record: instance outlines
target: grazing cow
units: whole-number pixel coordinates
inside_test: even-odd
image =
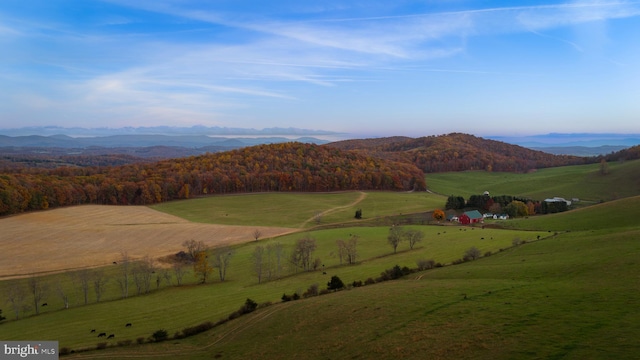
[[[114,334],[110,334],[107,338],[108,339],[114,338],[116,336]]]
[[[133,326],[132,325],[131,323],[128,323],[124,326],[129,327]]]
[[[40,306],[45,307],[43,306],[48,306],[48,303],[44,303]]]
[[[106,333],[102,332],[103,333],[99,333],[98,336],[99,337],[106,337]]]
[[[115,265],[117,265],[117,262],[115,261],[112,263]]]
[[[97,331],[95,329],[91,329],[90,333],[94,333]]]

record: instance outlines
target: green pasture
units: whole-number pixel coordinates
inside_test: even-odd
[[[217,321],[239,308],[247,298],[262,302],[279,302],[283,293],[303,293],[311,284],[318,284],[320,288],[324,288],[332,275],[337,275],[346,283],[378,277],[381,272],[396,265],[414,268],[418,259],[430,259],[446,264],[462,257],[465,251],[474,245],[484,253],[491,252],[495,253],[511,246],[513,239],[533,240],[540,236],[547,236],[545,232],[487,229],[450,226],[408,226],[424,232],[426,238],[410,251],[407,243],[400,244],[397,254],[393,254],[391,246],[387,243],[388,227],[368,227],[321,230],[288,235],[280,238],[255,242],[236,247],[228,269],[227,281],[220,283],[215,272],[211,274],[211,283],[204,285],[195,285],[196,278],[191,274],[184,275],[187,286],[177,287],[168,287],[163,283],[160,289],[147,295],[135,296],[120,301],[120,290],[115,280],[119,276],[117,265],[105,270],[110,279],[108,290],[104,297],[105,301],[84,306],[77,304],[83,300],[77,286],[68,274],[53,275],[42,280],[51,287],[46,306],[40,315],[27,317],[18,321],[7,321],[0,326],[0,338],[9,340],[31,338],[58,340],[61,345],[76,349],[94,346],[100,341],[88,331],[95,328],[97,332],[115,333],[116,337],[111,343],[127,339],[135,341],[139,336],[147,337],[156,330],[163,327],[171,334],[204,321]],[[285,270],[289,275],[277,280],[258,284],[253,269],[252,254],[256,246],[277,242],[282,243],[288,255],[295,241],[304,236],[314,237],[318,245],[312,257],[320,258],[327,274],[322,274],[322,267],[316,271],[293,274],[293,270]],[[358,262],[353,265],[340,265],[337,250],[336,239],[348,240],[354,234],[358,235]],[[53,286],[60,282],[71,296],[72,308],[64,310]],[[5,289],[13,283],[5,281],[1,284]],[[128,322],[135,324],[130,329],[123,326]],[[91,288],[90,301],[96,302]],[[131,283],[130,295],[136,290]]]
[[[524,219],[515,219],[507,221],[497,221],[495,222],[506,228],[528,229],[535,230],[568,231],[593,230],[599,230],[612,231],[618,228],[637,228],[640,215],[640,196],[636,196],[615,201],[599,204],[584,208],[569,211],[553,215],[535,216]]]
[[[541,200],[551,197],[558,196],[569,199],[577,198],[589,205],[602,201],[606,201],[640,195],[640,160],[608,163],[609,173],[603,176],[600,171],[600,164],[580,165],[541,169],[524,174],[477,171],[471,171],[427,174],[426,181],[429,190],[446,196],[453,195],[463,196],[466,200],[470,195],[481,194],[486,191],[493,195],[516,195]]]
[[[639,229],[608,233],[574,232],[526,244],[471,262],[415,273],[403,279],[270,306],[191,338],[158,344],[115,348],[91,354],[114,358],[141,356],[162,359],[222,359],[350,358],[399,359],[636,359],[640,349],[637,339],[640,332],[640,294],[636,279],[640,269]]]
[[[88,331],[92,329],[117,336],[109,344],[150,336],[156,329],[166,329],[170,336],[188,326],[224,318],[250,298],[260,303],[276,303],[201,335],[160,344],[114,348],[78,355],[111,358],[143,356],[182,358],[303,358],[507,358],[630,358],[638,352],[639,316],[633,309],[639,305],[637,283],[639,251],[637,218],[640,213],[640,199],[634,197],[558,214],[499,222],[505,229],[443,225],[408,225],[426,234],[412,251],[404,241],[395,255],[387,240],[389,226],[357,226],[375,218],[419,213],[443,207],[447,197],[428,193],[349,192],[326,194],[300,194],[280,193],[216,196],[165,203],[153,208],[198,222],[226,224],[298,227],[307,231],[235,246],[226,281],[221,283],[213,272],[207,285],[197,285],[192,272],[184,275],[185,286],[170,286],[163,282],[148,295],[136,296],[132,279],[128,299],[120,300],[119,268],[115,265],[101,269],[110,279],[102,302],[96,304],[94,292],[90,288],[89,305],[82,305],[81,295],[71,273],[44,276],[40,279],[48,285],[47,307],[36,317],[29,310],[15,322],[5,295],[14,283],[26,283],[28,279],[0,281],[1,308],[8,319],[0,323],[0,340],[34,339],[58,340],[61,346],[76,349],[91,348],[104,341]],[[317,247],[312,258],[319,258],[324,267],[312,272],[300,272],[260,284],[252,270],[252,255],[256,246],[280,242],[289,255],[295,241],[306,236],[316,239]],[[417,259],[431,259],[446,265],[458,259],[472,246],[492,255],[470,262],[417,273],[403,280],[382,283],[280,305],[281,294],[303,293],[313,283],[324,289],[331,276],[336,274],[346,283],[378,277],[382,271],[396,265],[415,268]],[[499,191],[483,187],[501,174],[477,172],[461,175],[460,181],[449,187],[453,194],[466,196],[462,191],[479,179],[478,189],[468,192],[535,196],[515,192],[537,183],[530,179],[548,170],[533,173],[518,175],[503,183],[514,191]],[[347,240],[357,234],[357,264],[341,266],[337,254],[337,239]],[[561,174],[599,177],[586,167],[569,167],[547,176],[555,182]],[[628,177],[640,162],[610,164],[611,176],[624,173]],[[71,309],[64,309],[56,288],[64,288],[70,297]],[[320,225],[342,223],[343,228],[315,229],[315,214],[321,212]],[[356,209],[363,209],[363,222],[352,219]],[[513,239],[526,240],[526,244],[513,247]],[[548,196],[581,197],[585,196],[556,193]],[[634,192],[616,185],[620,193]]]
[[[321,224],[339,223],[353,221],[356,209],[362,209],[364,219],[385,216],[422,212],[444,207],[447,198],[441,196],[424,192],[343,192],[339,193],[267,193],[212,196],[164,203],[152,206],[152,208],[195,222],[231,225],[266,226],[306,228]],[[315,216],[322,213],[318,222]]]

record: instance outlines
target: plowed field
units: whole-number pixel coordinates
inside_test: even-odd
[[[262,239],[293,231],[295,229],[268,227],[217,225],[195,223],[145,207],[131,206],[109,206],[85,205],[19,215],[0,219],[0,279],[38,273],[52,272],[111,264],[119,259],[125,250],[131,258],[140,258],[144,256],[159,257],[183,250],[182,243],[186,240],[202,241],[209,246],[213,247],[225,244],[234,244],[253,240],[254,230],[259,229]]]

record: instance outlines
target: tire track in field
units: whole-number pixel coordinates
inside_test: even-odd
[[[250,319],[220,334],[216,340],[204,346],[191,348],[187,348],[179,350],[165,350],[161,352],[139,353],[116,353],[117,358],[143,358],[164,357],[172,355],[185,355],[185,353],[190,353],[201,352],[206,350],[226,339],[238,335],[248,328],[278,312],[289,307],[292,303],[287,303],[285,304],[281,304],[270,311],[264,311],[266,312],[255,315]],[[114,359],[114,354],[109,354],[72,354],[69,356],[65,356],[66,358],[79,359]]]
[[[351,207],[356,205],[361,202],[367,197],[367,193],[363,192],[360,192],[360,194],[358,198],[353,202],[349,204],[335,207],[324,211],[318,214],[313,216],[305,221],[300,225],[300,228],[304,228],[307,224],[313,221],[318,217],[316,216],[324,216],[328,214],[333,212]]]

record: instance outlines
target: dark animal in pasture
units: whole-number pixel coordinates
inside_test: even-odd
[[[105,337],[106,335],[106,333],[102,332],[104,333],[100,333],[99,332],[98,337]]]
[[[91,329],[90,333],[94,333],[97,331],[95,329]]]
[[[117,263],[118,262],[114,261],[113,264],[117,265]]]
[[[132,323],[128,323],[124,326],[129,327],[133,326],[132,325]]]
[[[114,338],[116,336],[114,334],[110,334],[107,338],[108,339]]]
[[[48,306],[48,303],[44,303],[40,306],[45,307],[43,306]]]

